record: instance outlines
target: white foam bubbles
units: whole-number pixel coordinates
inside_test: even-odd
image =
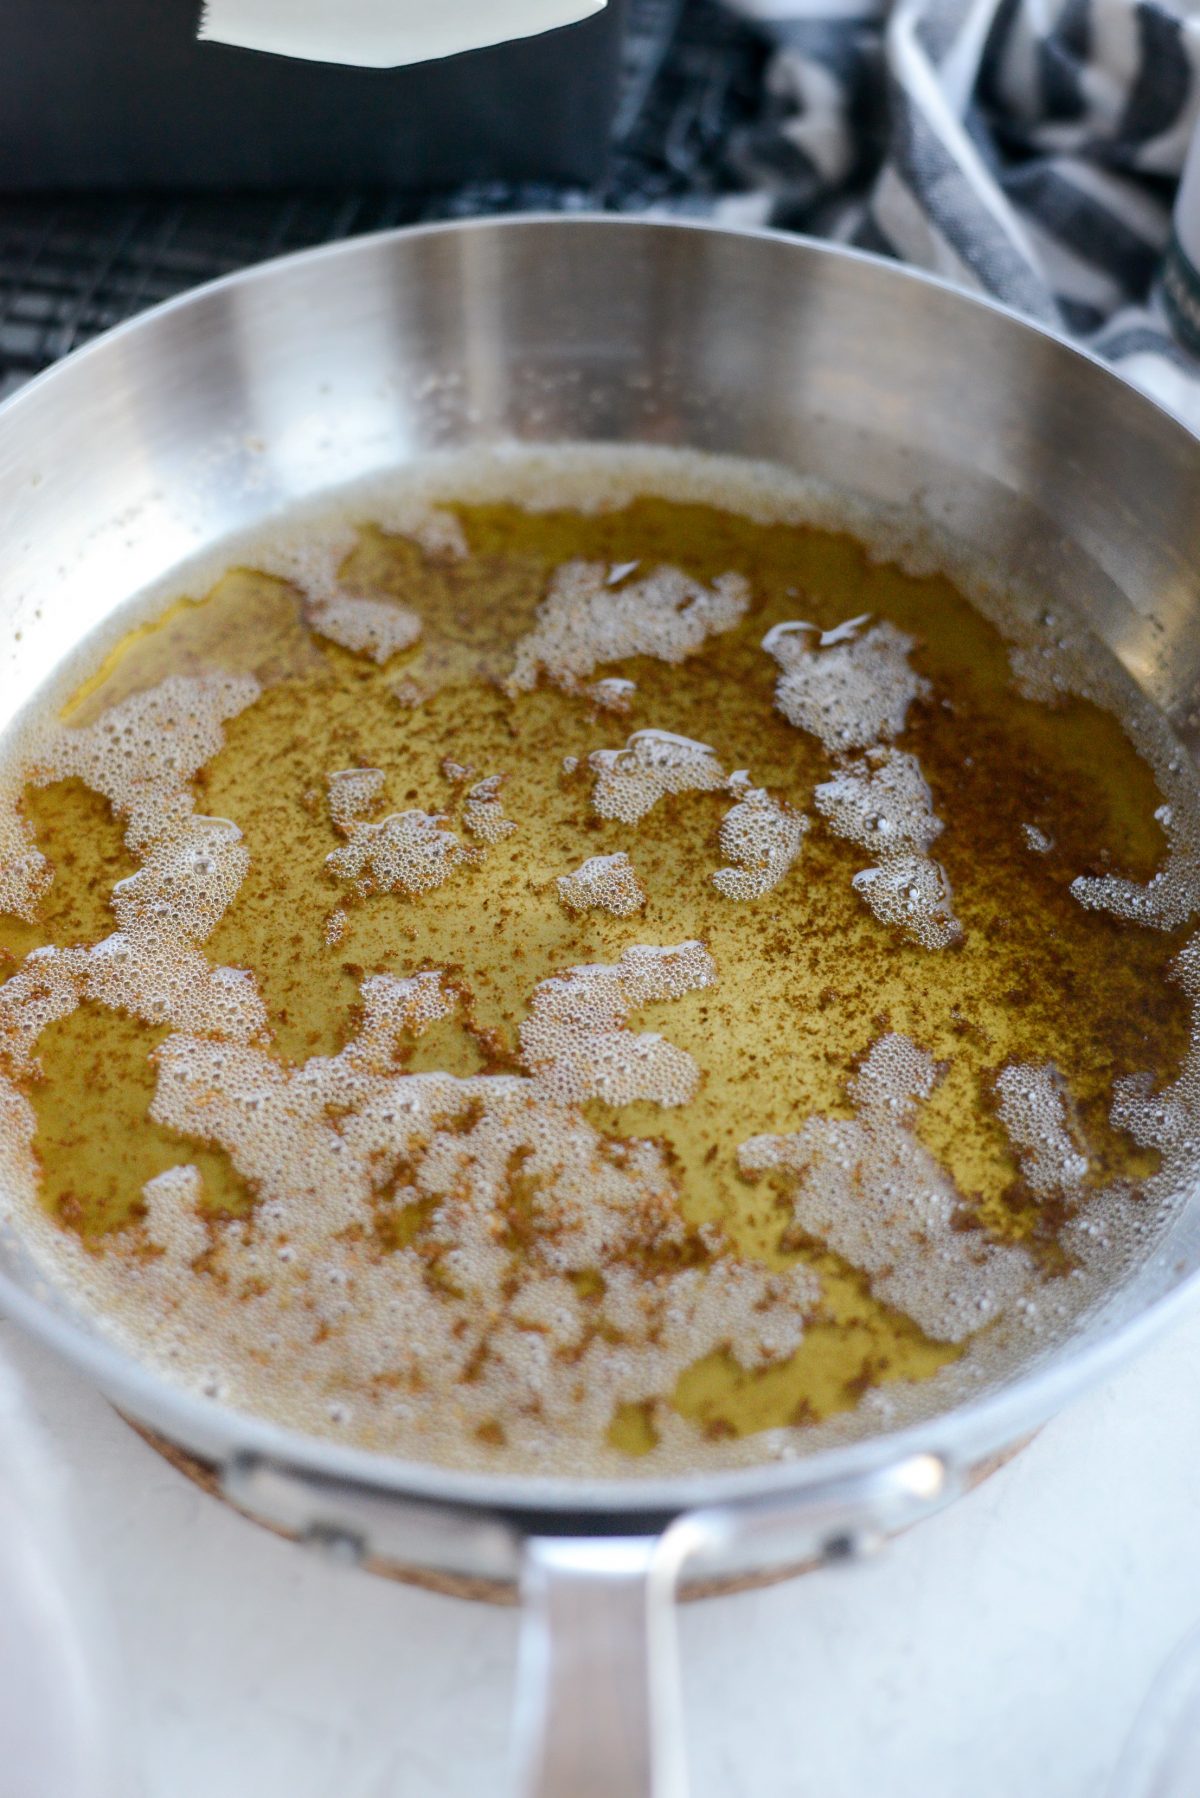
[[[776,706],[792,725],[817,737],[832,755],[896,737],[904,728],[910,704],[929,693],[929,683],[910,668],[908,658],[915,641],[887,620],[869,626],[866,615],[824,634],[811,624],[798,621],[779,623],[767,633],[762,645],[782,669],[776,685]]]
[[[429,560],[451,562],[465,559],[471,553],[463,522],[453,511],[430,504],[419,495],[393,491],[378,494],[372,507],[372,518],[380,529],[390,534],[402,536],[416,543]]]
[[[1102,1196],[1103,1205],[1091,1198],[1079,1222],[1092,1224],[1087,1238],[1076,1232],[1071,1247],[1100,1267],[1111,1281],[1145,1253],[1151,1233],[1161,1234],[1178,1211],[1182,1199],[1193,1190],[1200,1151],[1200,937],[1191,937],[1176,959],[1172,972],[1186,993],[1192,1012],[1189,1045],[1177,1078],[1158,1090],[1148,1072],[1117,1079],[1109,1119],[1116,1129],[1127,1131],[1140,1146],[1156,1150],[1161,1158],[1159,1168],[1143,1183],[1141,1198],[1128,1196],[1119,1187]]]
[[[1080,876],[1071,882],[1071,893],[1088,909],[1101,910],[1121,919],[1164,930],[1178,928],[1197,912],[1200,889],[1200,839],[1191,842],[1181,832],[1162,867],[1145,884],[1115,875]]]
[[[366,654],[381,665],[419,639],[422,628],[420,617],[402,604],[360,591],[341,582],[340,569],[357,546],[358,534],[350,525],[336,523],[302,535],[292,534],[257,544],[254,563],[259,570],[298,589],[303,598],[305,620],[316,633],[352,651]]]
[[[558,570],[538,608],[536,625],[517,645],[507,687],[514,692],[532,690],[541,675],[568,691],[577,690],[599,665],[644,654],[675,665],[700,648],[710,636],[733,627],[743,618],[751,600],[748,582],[735,572],[721,575],[708,587],[673,567],[663,565],[640,579],[612,586],[608,565],[575,560]]]
[[[943,830],[943,821],[934,814],[932,796],[916,756],[887,746],[871,746],[861,758],[842,762],[830,780],[815,787],[813,803],[837,834],[880,854],[895,852],[925,854]]]
[[[250,865],[240,831],[231,821],[196,815],[188,782],[222,743],[222,724],[257,696],[257,683],[221,675],[191,680],[176,676],[121,703],[83,731],[48,723],[35,741],[29,776],[43,783],[73,775],[109,798],[115,812],[127,820],[126,841],[143,858],[139,871],[116,885],[110,900],[118,929],[95,945],[36,949],[0,990],[0,1046],[15,1072],[34,1071],[34,1045],[48,1023],[67,1017],[85,1000],[120,1009],[151,1023],[250,1039],[265,1027],[265,1013],[252,976],[242,970],[214,968],[199,949],[230,906]]]
[[[747,900],[758,899],[779,885],[798,859],[809,827],[806,817],[763,789],[751,787],[733,776],[729,785],[741,794],[722,820],[719,836],[720,849],[732,865],[720,868],[712,876],[713,884],[722,895],[730,899]]]
[[[35,921],[39,902],[52,883],[53,873],[46,858],[37,846],[33,827],[20,808],[25,775],[21,765],[10,762],[0,770],[0,914],[8,914],[31,922]]]
[[[295,587],[302,594],[307,607],[319,608],[343,596],[338,572],[357,546],[358,534],[352,526],[340,521],[312,529],[302,534],[293,532],[261,540],[254,548],[254,565],[261,572]]]
[[[713,750],[706,744],[663,730],[647,729],[635,732],[621,749],[600,749],[589,754],[588,765],[595,776],[591,803],[599,816],[632,824],[640,821],[665,795],[694,791],[720,791],[728,785],[728,778]]]
[[[670,999],[713,984],[717,974],[711,955],[699,941],[666,948],[636,945],[626,950],[617,965],[596,964],[573,968],[564,975],[541,982],[534,990],[530,1015],[520,1028],[521,1051],[541,1094],[557,1103],[578,1103],[591,1096],[617,1106],[641,1098],[672,1107],[686,1103],[696,1092],[701,1075],[691,1056],[652,1032],[630,1033],[624,1021],[630,1012],[649,1001]]]
[[[902,929],[923,947],[933,950],[948,948],[962,939],[962,928],[953,912],[953,897],[949,880],[940,864],[925,857],[903,854],[887,858],[878,865],[858,872],[852,877],[852,886],[882,923]]]
[[[573,872],[556,878],[556,886],[560,897],[569,910],[579,912],[595,909],[605,910],[618,917],[630,916],[644,908],[648,898],[626,852],[589,857]]]
[[[193,815],[185,819],[177,831],[157,844],[137,872],[114,885],[110,904],[121,932],[131,936],[143,930],[157,936],[167,935],[193,944],[205,941],[233,901],[251,864],[238,827],[230,820]]]
[[[143,854],[168,832],[182,827],[194,804],[187,784],[224,744],[223,725],[251,705],[261,692],[257,681],[246,675],[207,674],[195,677],[173,676],[105,711],[94,724],[79,730],[48,721],[32,738],[25,751],[25,777],[38,786],[73,777],[108,799],[116,815],[126,820],[126,842],[135,854]]]
[[[463,825],[468,832],[489,846],[497,844],[512,834],[518,827],[515,821],[506,817],[500,795],[506,776],[502,773],[496,773],[482,779],[470,788],[465,797],[463,813]]]
[[[853,875],[852,886],[881,922],[901,929],[918,944],[932,950],[947,948],[961,939],[962,931],[953,909],[953,896],[946,872],[927,852],[944,829],[917,757],[878,742],[857,759],[841,758],[831,779],[815,788],[814,803],[835,833],[874,852],[876,864]],[[853,646],[863,622],[860,618],[830,636]]]
[[[453,1015],[459,999],[440,971],[433,970],[406,977],[387,975],[369,976],[360,988],[365,1013],[357,1035],[345,1052],[346,1061],[352,1065],[389,1067],[399,1040],[406,1034],[418,1037],[433,1023]]]
[[[1111,873],[1079,876],[1071,884],[1071,893],[1085,907],[1154,929],[1173,930],[1200,913],[1200,794],[1194,762],[1171,735],[1163,716],[1076,616],[1039,610],[1035,615],[984,592],[973,596],[1006,634],[1016,636],[1008,652],[1016,686],[1024,696],[1048,705],[1059,705],[1067,695],[1076,695],[1116,715],[1137,751],[1152,767],[1164,801],[1153,812],[1167,839],[1167,851],[1160,869],[1146,882]]]
[[[353,652],[366,655],[378,664],[385,664],[397,654],[411,647],[421,636],[422,622],[413,611],[396,603],[342,594],[306,609],[306,621],[317,634]]]
[[[193,1164],[169,1168],[146,1182],[142,1190],[146,1216],[145,1229],[150,1243],[179,1262],[192,1262],[208,1247],[208,1231],[197,1213],[203,1191],[201,1176]]]
[[[688,792],[729,791],[736,800],[721,822],[719,847],[732,865],[717,870],[711,878],[718,891],[730,899],[757,899],[773,889],[785,877],[799,855],[808,826],[806,817],[764,789],[752,787],[744,769],[728,775],[710,745],[659,728],[636,731],[621,749],[600,749],[589,754],[588,765],[594,776],[592,807],[602,817],[637,824],[667,795]]]
[[[350,821],[347,843],[326,857],[326,865],[341,878],[359,881],[369,879],[373,889],[399,892],[413,897],[443,885],[457,869],[469,861],[472,854],[446,826],[446,818],[414,809],[391,815],[378,822]]]
[[[380,800],[386,781],[385,771],[372,767],[358,767],[333,772],[327,778],[328,806],[331,820],[336,827],[348,833],[356,823],[368,817]]]
[[[795,1133],[752,1137],[738,1151],[744,1173],[783,1175],[796,1224],[868,1275],[874,1296],[911,1317],[932,1340],[955,1343],[965,1341],[1011,1306],[1035,1280],[1034,1264],[1023,1249],[994,1240],[982,1228],[962,1228],[968,1219],[952,1180],[918,1139],[914,1127],[918,1107],[932,1092],[940,1071],[930,1055],[902,1034],[880,1037],[847,1088],[857,1114],[852,1120],[812,1116]]]
[[[1019,1154],[1022,1174],[1030,1189],[1042,1199],[1053,1196],[1078,1203],[1089,1164],[1067,1085],[1059,1069],[1052,1062],[1034,1063],[1014,1061],[1004,1065],[996,1079],[999,1118]]]
[[[399,706],[407,710],[413,710],[424,704],[429,697],[427,690],[409,676],[403,676],[390,685],[390,691]]]
[[[590,684],[587,689],[588,695],[600,710],[623,715],[630,712],[637,689],[636,682],[620,677],[607,677]]]

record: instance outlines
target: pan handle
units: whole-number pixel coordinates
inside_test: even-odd
[[[532,1537],[526,1541],[522,1577],[523,1618],[519,1652],[514,1744],[518,1798],[687,1798],[674,1607],[675,1586],[688,1545],[685,1532],[673,1529],[660,1537]]]

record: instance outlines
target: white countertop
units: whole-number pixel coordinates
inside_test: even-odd
[[[916,1529],[869,1566],[823,1571],[772,1589],[686,1607],[680,1622],[694,1798],[1100,1798],[1143,1694],[1168,1653],[1200,1616],[1200,1315],[1048,1427],[1022,1455],[953,1509]],[[23,1378],[40,1421],[74,1477],[72,1507],[83,1552],[103,1584],[129,1756],[147,1798],[501,1798],[516,1626],[513,1612],[431,1596],[326,1563],[248,1523],[191,1485],[149,1449],[70,1371],[0,1323],[0,1349]]]

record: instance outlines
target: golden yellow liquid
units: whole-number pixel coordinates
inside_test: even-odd
[[[185,602],[131,634],[63,714],[73,727],[172,673],[254,672],[263,695],[225,727],[225,746],[195,779],[197,810],[238,823],[251,857],[249,876],[203,950],[212,964],[251,969],[270,1016],[273,1055],[293,1062],[337,1052],[354,1032],[364,976],[446,968],[471,994],[470,1011],[422,1036],[408,1065],[465,1075],[516,1068],[517,1033],[535,983],[578,963],[615,961],[629,944],[703,940],[721,972],[717,985],[638,1012],[635,1027],[662,1031],[702,1068],[700,1092],[682,1108],[586,1106],[597,1128],[668,1143],[690,1223],[719,1220],[742,1254],[783,1268],[803,1259],[823,1277],[823,1299],[798,1351],[785,1363],[752,1374],[721,1351],[689,1368],[668,1400],[712,1438],[816,1421],[854,1406],[870,1386],[930,1375],[958,1353],[870,1295],[865,1278],[821,1245],[789,1236],[785,1196],[739,1175],[735,1151],[752,1134],[793,1131],[812,1113],[850,1117],[846,1079],[884,1031],[905,1032],[948,1067],[917,1124],[921,1138],[995,1237],[1025,1241],[1053,1275],[1062,1216],[1027,1191],[990,1096],[997,1071],[1010,1057],[1054,1061],[1065,1073],[1093,1154],[1090,1179],[1145,1178],[1157,1160],[1108,1123],[1114,1080],[1147,1069],[1159,1084],[1175,1075],[1189,1039],[1186,998],[1167,975],[1184,935],[1139,928],[1084,908],[1068,890],[1079,873],[1149,878],[1165,852],[1154,779],[1114,717],[1078,699],[1050,709],[1015,693],[1003,640],[948,581],[872,563],[849,536],[791,525],[764,525],[709,507],[646,498],[612,512],[532,514],[512,504],[458,507],[472,554],[462,562],[431,561],[411,542],[366,528],[342,581],[399,598],[424,620],[421,643],[381,668],[312,634],[293,588],[246,568],[229,572],[201,603]],[[771,624],[800,617],[826,628],[863,613],[891,620],[918,641],[912,661],[936,697],[913,705],[899,745],[918,756],[945,828],[934,852],[950,876],[963,942],[933,953],[881,925],[850,885],[869,857],[814,816],[811,792],[831,771],[825,750],[774,710],[775,665],[760,647]],[[222,1151],[174,1135],[148,1119],[160,1029],[88,1003],[40,1037],[41,1078],[29,1080],[45,1206],[100,1254],[134,1253],[143,1182],[171,1165],[197,1165],[209,1217],[253,1216],[255,1196]],[[754,597],[744,620],[674,668],[644,656],[596,670],[636,681],[630,713],[618,717],[550,685],[512,697],[499,684],[555,569],[572,559],[673,564],[706,581],[732,569],[747,577]],[[728,793],[669,796],[635,827],[594,814],[586,756],[648,726],[697,738],[813,819],[801,856],[781,885],[754,902],[731,902],[711,886]],[[445,757],[484,775],[505,773],[502,803],[519,829],[436,892],[359,894],[324,865],[340,841],[325,802],[329,774],[357,765],[386,773],[380,810],[444,812],[458,831],[466,782],[446,778]],[[27,793],[28,814],[56,875],[33,926],[0,918],[0,978],[37,944],[95,943],[114,927],[106,895],[136,865],[106,804],[73,780]],[[588,856],[627,850],[649,899],[637,917],[569,912],[554,883]],[[647,1407],[623,1406],[614,1415],[610,1441],[634,1455],[655,1441]],[[1054,844],[1044,856],[1027,850],[1021,826],[1036,825]],[[335,909],[347,912],[340,942],[326,940]]]

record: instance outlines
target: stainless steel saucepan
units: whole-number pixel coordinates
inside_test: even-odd
[[[600,217],[481,221],[366,238],[268,264],[167,304],[72,357],[0,407],[0,729],[79,637],[184,557],[319,491],[454,446],[519,439],[666,443],[770,459],[880,502],[920,502],[968,545],[1084,605],[1094,627],[1187,739],[1200,740],[1193,702],[1200,665],[1200,441],[1100,364],[1008,312],[885,262],[793,238]],[[530,1798],[678,1798],[685,1783],[676,1717],[671,1607],[677,1583],[728,1581],[856,1552],[952,1500],[980,1461],[1010,1446],[1173,1318],[1200,1291],[1200,1193],[1147,1264],[1078,1334],[1022,1377],[915,1427],[750,1471],[609,1483],[451,1473],[305,1437],[179,1390],[106,1343],[40,1280],[11,1236],[0,1245],[0,1306],[91,1377],[127,1414],[213,1467],[227,1495],[248,1512],[310,1540],[477,1591],[519,1586],[526,1606],[516,1732],[521,1790]]]

